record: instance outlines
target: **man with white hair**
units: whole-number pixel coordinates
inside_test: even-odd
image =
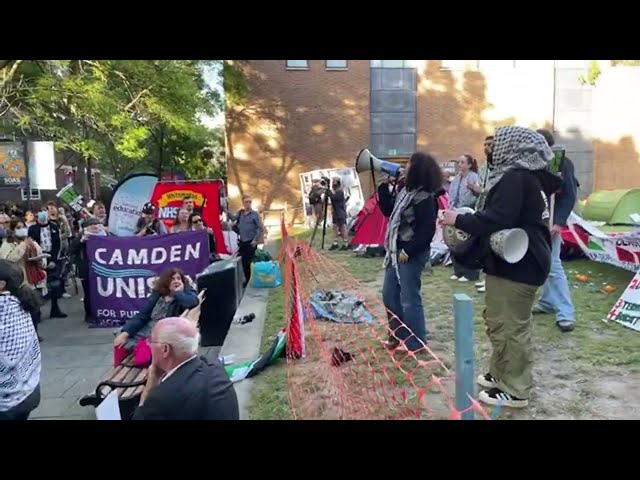
[[[133,420],[239,420],[239,409],[237,397],[233,386],[223,366],[217,361],[210,363],[205,358],[197,356],[200,338],[199,332],[190,320],[180,317],[168,317],[157,322],[147,340],[152,352],[152,361],[147,382],[141,397],[140,405],[134,415]]]

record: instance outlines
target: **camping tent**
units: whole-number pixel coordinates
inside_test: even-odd
[[[602,190],[593,192],[582,207],[582,214],[583,218],[592,221],[604,222],[609,225],[632,224],[635,222],[628,215],[635,214],[640,214],[640,189],[630,189],[628,190]]]
[[[388,220],[383,214],[378,204],[377,193],[374,193],[365,204],[361,211],[360,211],[354,224],[351,230],[356,233],[351,240],[350,247],[357,247],[363,245],[367,246],[374,245],[383,245],[384,243]],[[437,196],[439,210],[443,210],[448,208],[448,194]]]
[[[362,245],[383,245],[387,226],[388,220],[383,214],[378,204],[377,195],[375,192],[368,200],[358,214],[356,221],[352,228],[355,234],[350,243],[350,247],[356,247]]]

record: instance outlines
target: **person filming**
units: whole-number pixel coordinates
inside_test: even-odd
[[[438,207],[436,193],[442,186],[442,173],[439,165],[431,155],[421,152],[416,152],[411,157],[404,175],[404,180],[398,184],[393,194],[389,182],[383,182],[378,188],[379,203],[382,213],[389,218],[385,240],[386,255],[384,261],[383,303],[389,312],[389,339],[385,344],[385,348],[399,352],[417,352],[424,349],[427,342],[427,330],[421,296],[421,275],[429,259],[431,242],[435,233]]]
[[[333,243],[329,250],[348,250],[348,238],[346,226],[347,215],[346,208],[347,196],[346,198],[341,179],[336,177],[331,183],[331,190],[327,191],[327,194],[331,200],[332,210],[333,238]],[[342,237],[342,247],[338,246],[338,237]]]

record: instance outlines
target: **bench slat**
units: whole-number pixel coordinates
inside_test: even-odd
[[[118,391],[119,398],[122,400],[133,398],[138,392],[141,393],[145,385],[135,387],[119,388]],[[147,375],[147,369],[142,369],[136,368],[132,370],[132,375],[131,379],[125,380],[129,382],[134,382],[141,381],[145,379]]]

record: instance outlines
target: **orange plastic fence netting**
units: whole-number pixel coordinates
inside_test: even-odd
[[[417,353],[386,349],[384,343],[389,339],[388,312],[381,300],[381,284],[363,284],[331,258],[312,249],[307,243],[288,236],[284,241],[281,254],[288,333],[287,353],[289,392],[293,417],[299,419],[459,419],[464,412],[456,410],[454,401],[455,383],[454,374],[428,347]],[[471,406],[463,411],[474,410],[477,418],[489,419],[486,411],[472,398]]]

